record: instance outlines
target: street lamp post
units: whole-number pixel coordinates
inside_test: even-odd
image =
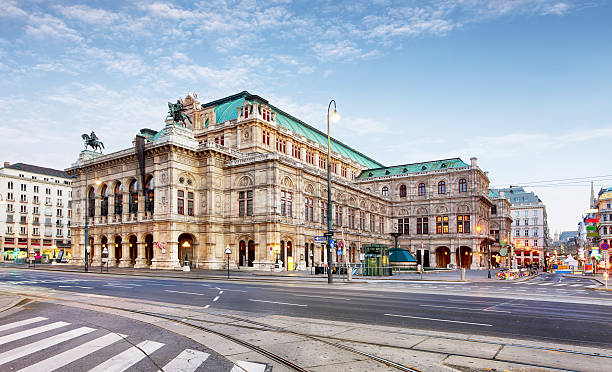
[[[88,207],[88,187],[87,189],[88,181],[88,172],[86,167],[85,170],[85,223],[84,231],[85,237],[85,264],[84,266],[85,272],[88,272],[88,250],[89,252],[88,245],[89,245],[88,238],[88,216],[89,212]]]
[[[331,166],[330,143],[330,109],[333,102],[334,107],[334,111],[332,115],[332,121],[337,122],[340,118],[336,108],[336,102],[332,99],[328,105],[327,118],[327,138],[328,142],[327,159],[328,203],[327,208],[327,224],[328,230],[326,235],[327,239],[327,251],[328,273],[328,284],[332,284],[333,282],[332,266],[331,243],[333,234],[332,229],[332,213],[331,190]]]

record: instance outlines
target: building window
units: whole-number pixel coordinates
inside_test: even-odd
[[[27,187],[26,184],[20,184],[20,190],[23,191],[27,191]]]
[[[371,232],[375,232],[376,226],[375,218],[374,214],[371,213],[370,216],[370,230]]]
[[[57,196],[62,196],[62,190],[57,190]]]
[[[21,194],[20,197],[20,202],[27,202],[27,195],[23,194]]]
[[[533,236],[538,236],[538,229],[534,229],[533,234]]]
[[[270,132],[268,131],[263,131],[262,134],[262,143],[269,146],[270,144]]]
[[[378,231],[380,234],[384,234],[384,218],[383,216],[379,216],[379,227]]]
[[[366,230],[365,229],[365,212],[361,211],[359,213],[359,229],[362,231]]]
[[[497,206],[495,205],[494,204],[491,208],[491,215],[496,215],[497,213]]]
[[[253,191],[249,190],[250,191],[243,191],[239,192],[239,216],[252,216],[253,212]]]
[[[101,215],[103,216],[107,216],[108,214],[108,210],[109,190],[108,188],[105,184],[102,188],[101,193]]]
[[[46,188],[45,191],[46,195],[51,195],[51,190],[50,188]]]
[[[320,212],[321,218],[321,222],[322,224],[326,224],[327,222],[327,203],[323,201],[321,201],[321,208]]]
[[[345,178],[347,177],[347,170],[346,166],[342,165],[341,166],[341,176]]]
[[[382,195],[384,196],[388,196],[389,192],[389,190],[387,186],[384,186],[382,189]]]
[[[349,227],[352,229],[356,228],[355,227],[355,210],[351,208],[348,208],[348,217]]]
[[[420,183],[418,186],[418,195],[420,196],[424,196],[425,194],[425,185],[424,183]]]
[[[535,247],[539,246],[538,245],[538,240],[534,240],[533,242]]]
[[[270,111],[266,109],[263,109],[262,112],[262,119],[269,122],[270,120]]]
[[[190,216],[194,216],[194,193],[192,192],[188,192],[187,195],[188,202],[187,203],[187,214]]]
[[[314,155],[312,151],[306,151],[306,162],[314,165]]]
[[[398,219],[398,230],[397,232],[402,235],[409,235],[409,219],[407,218],[402,218]]]
[[[121,183],[117,183],[114,190],[114,209],[115,215],[121,215],[122,213],[123,197],[123,188]]]
[[[178,190],[177,195],[177,213],[181,215],[184,215],[184,191],[180,190]]]
[[[138,181],[136,180],[132,180],[129,187],[129,213],[137,213],[138,211]]]
[[[28,206],[22,205],[20,207],[20,212],[23,213],[27,213],[27,207]]]
[[[343,220],[343,207],[338,205],[335,205],[335,226],[342,226]]]
[[[144,188],[145,206],[145,211],[151,213],[155,212],[154,211],[154,189],[155,185],[154,178],[153,176],[149,176],[146,180]]]
[[[406,185],[401,185],[400,188],[399,192],[400,196],[400,198],[403,198],[407,196]]]
[[[422,218],[417,218],[417,234],[428,234],[428,217],[424,217]]]
[[[313,208],[314,204],[313,199],[309,197],[305,197],[305,221],[313,222],[314,217],[313,216]]]
[[[440,181],[438,184],[438,194],[445,194],[446,192],[445,181]]]
[[[529,222],[528,221],[530,220],[526,219],[524,221],[524,225],[527,226],[529,225]]]
[[[293,157],[294,157],[301,160],[301,150],[299,146],[298,146],[294,143],[292,147],[292,153]]]
[[[62,209],[57,209],[56,212],[56,216],[61,217],[62,217]]]
[[[520,237],[520,230],[516,230],[515,232],[515,236],[518,237]]]
[[[282,153],[286,153],[286,140],[285,140],[278,137],[276,139],[276,150]]]
[[[224,134],[222,134],[218,136],[215,136],[215,143],[219,145],[224,146]]]
[[[467,192],[467,183],[466,179],[460,179],[459,182],[459,192]]]
[[[470,233],[470,215],[460,215],[458,216],[457,217],[457,233]]]
[[[449,217],[447,216],[437,216],[436,219],[436,233],[439,234],[445,234],[449,233]]]
[[[524,230],[524,236],[527,237],[529,236],[529,230]]]
[[[14,182],[9,181],[7,185],[7,188],[10,190],[12,190],[14,186],[13,183]]]
[[[36,185],[32,188],[34,189],[34,193],[38,193],[39,191],[39,186]]]
[[[88,194],[88,215],[89,217],[93,217],[95,214],[95,196],[94,189],[92,188],[90,188]]]
[[[283,216],[292,217],[292,193],[287,191],[281,190],[281,215]]]
[[[331,163],[331,169],[332,173],[336,174],[338,173],[337,171],[338,163],[333,161]]]
[[[529,240],[525,240],[525,246],[529,246]]]

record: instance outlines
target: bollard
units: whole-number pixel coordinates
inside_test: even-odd
[[[466,270],[465,268],[461,268],[461,281],[465,281],[466,279],[465,280],[466,274]]]

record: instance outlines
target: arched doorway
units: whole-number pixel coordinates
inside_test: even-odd
[[[457,262],[459,265],[459,267],[469,269],[472,263],[472,249],[466,246],[462,246],[458,248],[457,253]]]
[[[436,248],[436,266],[439,268],[447,268],[450,263],[450,249],[447,247],[440,247]]]
[[[255,256],[255,245],[254,241],[250,240],[248,243],[248,256],[247,254],[248,260],[248,265],[249,267],[253,267],[254,266]]]
[[[106,249],[107,253],[106,252],[106,257],[108,257],[108,249],[107,244],[108,246],[108,240],[106,236],[102,236],[101,239],[101,258],[105,249]]]
[[[116,262],[114,263],[118,265],[119,262],[122,257],[122,239],[120,236],[116,236],[115,239],[115,248],[114,246],[115,252],[115,256]]]
[[[129,237],[129,256],[131,265],[134,265],[136,260],[137,254],[137,237],[133,235]]]
[[[239,260],[238,266],[245,266],[246,258],[246,244],[244,240],[241,240],[239,243],[239,250],[238,254]]]
[[[288,261],[291,259],[293,263],[294,264],[293,269],[295,269],[295,261],[293,260],[292,243],[291,241],[287,241],[286,243],[287,257],[287,261],[285,264],[285,268],[289,269]]]
[[[193,267],[194,255],[194,237],[190,234],[185,233],[180,235],[178,239],[179,245],[179,260],[182,267],[185,263],[185,261],[188,261],[189,266]]]
[[[147,264],[150,265],[152,264],[153,254],[153,235],[149,234],[145,236],[145,253]]]
[[[282,262],[282,266],[285,267],[286,267],[285,250],[285,243],[282,239],[280,242],[280,259]]]

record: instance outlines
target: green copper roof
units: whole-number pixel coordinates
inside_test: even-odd
[[[244,91],[243,92],[215,101],[201,105],[203,108],[213,106],[217,124],[238,118],[238,108],[242,106],[245,100],[263,102],[269,105],[267,100]],[[276,113],[276,122],[280,125],[290,130],[322,145],[327,147],[327,135],[315,128],[271,105],[270,106]],[[331,150],[347,157],[369,168],[382,166],[382,164],[353,149],[339,141],[331,138]]]
[[[495,190],[489,189],[489,197],[494,198],[500,197],[500,194]]]
[[[404,249],[400,248],[391,248],[389,251],[389,261],[392,262],[417,262],[410,252]]]
[[[357,178],[360,179],[364,179],[383,176],[405,174],[430,171],[435,170],[440,170],[454,168],[468,167],[469,165],[465,163],[459,158],[451,158],[453,159],[448,159],[402,165],[363,170]]]

